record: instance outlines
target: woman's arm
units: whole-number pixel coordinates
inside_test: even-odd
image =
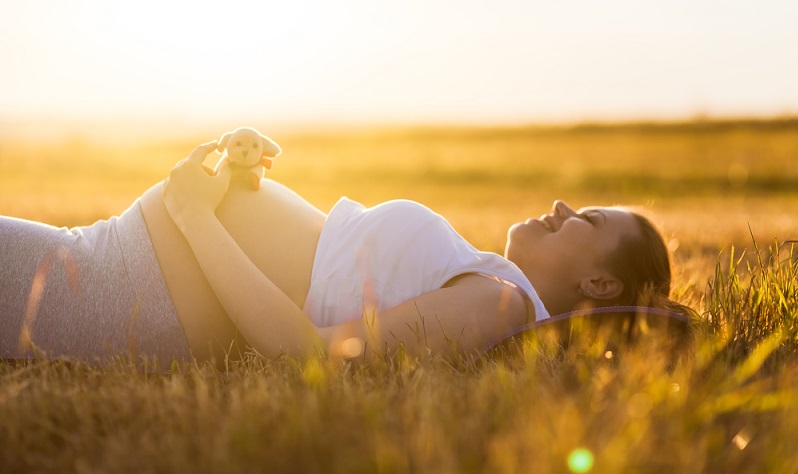
[[[472,354],[535,317],[533,307],[519,291],[495,279],[475,274],[468,274],[460,277],[450,286],[428,292],[377,314],[364,314],[363,318],[334,326],[319,328],[331,354],[349,357],[358,356],[368,357],[388,351],[389,353],[402,344],[407,352],[416,355],[426,353],[451,355]]]
[[[164,202],[172,218],[185,236],[217,298],[249,344],[262,354],[272,356],[282,353],[299,356],[307,355],[315,348],[325,348],[335,355],[360,356],[353,348],[366,346],[365,356],[384,349],[393,350],[402,342],[410,353],[458,351],[470,353],[526,321],[527,310],[520,293],[495,280],[475,275],[461,277],[453,285],[427,293],[381,313],[332,327],[317,328],[299,307],[252,262],[215,216],[214,212],[229,186],[229,169],[222,168],[217,176],[209,176],[200,166],[204,157],[214,149],[214,142],[199,147],[174,168],[164,188]]]
[[[211,211],[184,217],[180,227],[195,255],[205,276],[228,315],[249,344],[264,355],[273,356],[283,353],[306,356],[313,348],[322,344],[317,329],[298,306],[278,287],[262,273],[237,244]]]
[[[230,168],[224,165],[216,175],[210,175],[202,165],[204,158],[215,149],[216,141],[198,146],[189,156],[174,167],[164,186],[163,201],[172,219],[183,234],[214,293],[227,314],[250,345],[263,354],[271,356],[281,353],[304,355],[321,342],[316,328],[297,305],[254,264],[216,217],[215,212],[229,187]]]
[[[301,309],[252,263],[213,214],[198,214],[184,222],[183,231],[207,279],[224,308],[248,343],[263,355],[274,356],[283,353],[296,356],[306,356],[316,348],[328,350],[331,354],[349,357],[372,354],[384,350],[390,351],[403,344],[410,354],[419,354],[428,351],[438,354],[472,353],[526,321],[526,308],[519,292],[500,282],[477,275],[467,275],[452,286],[431,291],[378,314],[367,315],[357,320],[325,328],[317,328]],[[369,350],[360,353],[358,347]],[[523,321],[517,317],[523,313]]]

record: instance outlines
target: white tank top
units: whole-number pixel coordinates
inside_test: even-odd
[[[344,197],[338,201],[330,212],[321,233],[314,261],[309,292],[303,309],[315,324],[322,327],[334,325],[359,318],[374,311],[380,312],[425,293],[440,288],[454,277],[467,273],[477,273],[495,277],[519,288],[534,305],[537,320],[548,318],[549,314],[529,281],[515,264],[495,253],[480,252],[459,235],[443,217],[418,203],[406,200],[390,201],[370,208]]]

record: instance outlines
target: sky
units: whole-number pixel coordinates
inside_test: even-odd
[[[585,1],[499,0],[289,0],[275,1],[89,0],[0,0],[0,126],[8,128],[28,121],[139,121],[154,124],[244,122],[295,124],[459,124],[514,125],[530,123],[789,115],[798,114],[798,1],[619,0]]]

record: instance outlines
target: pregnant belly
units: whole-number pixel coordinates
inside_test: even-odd
[[[316,246],[326,216],[291,190],[275,182],[266,180],[258,191],[232,186],[217,213],[218,218],[254,264],[301,308],[307,295]],[[162,182],[147,190],[141,199],[144,216],[163,275],[193,354],[197,359],[223,361],[226,355],[234,359],[246,351],[246,343],[237,331],[231,316],[225,312],[203,274],[188,244],[172,221],[162,202]]]

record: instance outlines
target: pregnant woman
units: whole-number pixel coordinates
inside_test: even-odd
[[[268,179],[255,191],[232,180],[227,165],[211,176],[201,164],[218,143],[212,142],[201,145],[175,167],[167,180],[148,189],[123,215],[85,227],[69,229],[0,216],[0,358],[63,357],[99,362],[119,357],[139,360],[219,360],[238,357],[249,347],[266,356],[290,355],[303,356],[321,348],[331,354],[365,357],[403,345],[410,353],[473,353],[525,324],[582,307],[646,304],[679,309],[669,298],[672,272],[664,240],[648,220],[624,209],[592,207],[576,211],[557,200],[548,214],[513,225],[509,230],[504,257],[475,249],[456,233],[444,218],[414,201],[390,201],[369,209],[343,197],[327,216],[289,188]]]

